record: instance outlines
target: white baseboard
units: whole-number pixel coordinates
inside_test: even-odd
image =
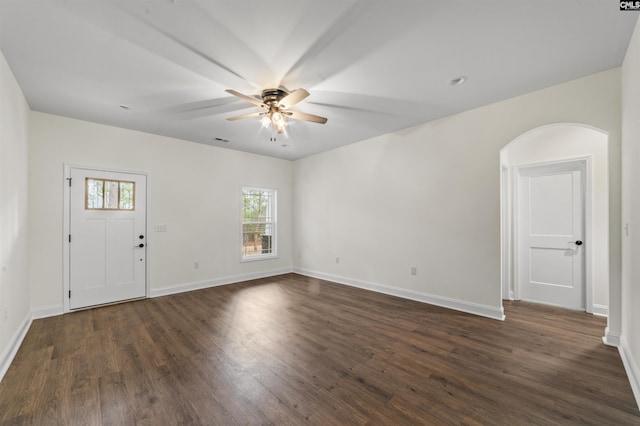
[[[40,319],[55,316],[61,315],[64,313],[64,309],[62,305],[54,305],[54,306],[35,308],[31,311],[32,319]]]
[[[31,314],[28,314],[23,321],[17,331],[0,357],[0,381],[2,380],[18,351],[30,327],[32,321]]]
[[[216,279],[185,283],[175,286],[158,289],[152,289],[148,297],[152,298],[174,294],[196,290],[224,285],[236,283],[250,280],[264,278],[293,272],[293,268],[281,268],[278,269],[260,272],[224,277]]]
[[[331,275],[299,268],[294,268],[293,272],[303,275],[328,281],[360,288],[412,300],[447,308],[498,320],[505,320],[504,311],[502,307],[496,308],[445,297],[393,287],[381,284],[363,281],[340,276]]]
[[[595,315],[599,316],[608,317],[608,306],[604,305],[601,305],[593,304],[592,309],[592,314]]]
[[[620,339],[620,345],[618,349],[632,389],[638,407],[640,407],[640,370],[632,357],[624,335]]]
[[[602,339],[604,343],[605,344],[609,346],[619,347],[620,345],[621,336],[620,333],[615,333],[610,331],[608,326],[605,329],[605,334]]]

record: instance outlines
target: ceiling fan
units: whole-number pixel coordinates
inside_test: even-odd
[[[295,111],[290,111],[289,109],[304,99],[309,96],[309,92],[301,88],[288,92],[282,88],[275,89],[266,89],[261,92],[261,100],[254,97],[245,95],[234,90],[228,89],[225,91],[231,94],[264,109],[264,111],[258,112],[227,118],[230,121],[254,117],[263,117],[261,122],[264,127],[272,126],[276,133],[284,133],[287,125],[287,118],[323,124],[327,122],[327,118],[311,114]]]

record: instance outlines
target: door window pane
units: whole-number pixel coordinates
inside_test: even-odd
[[[121,209],[132,210],[134,202],[134,182],[120,182],[120,195],[119,208]]]
[[[85,203],[85,209],[90,210],[135,210],[135,182],[125,181],[120,181],[92,178],[86,178]]]
[[[99,180],[91,179],[87,179],[86,186],[86,209],[100,209],[104,206],[102,204],[103,198],[103,181]]]
[[[104,200],[104,209],[118,209],[118,201],[119,193],[118,189],[119,183],[112,181],[105,181]]]

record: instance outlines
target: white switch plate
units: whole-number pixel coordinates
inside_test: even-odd
[[[167,225],[165,224],[159,224],[155,225],[155,232],[167,232]]]

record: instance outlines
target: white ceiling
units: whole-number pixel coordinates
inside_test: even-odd
[[[33,110],[184,139],[190,141],[289,159],[296,159],[477,107],[621,65],[638,13],[620,11],[618,0],[361,0],[240,0],[234,1],[144,0],[0,0],[0,47]],[[224,92],[227,88],[256,96],[263,89],[282,85],[290,90],[305,87],[312,95],[292,109],[328,117],[327,125],[295,121],[290,124],[287,135],[277,135],[276,142],[270,141],[272,134],[254,119],[229,122],[227,117],[258,111],[256,107]],[[468,76],[466,84],[451,87],[448,81],[459,76]],[[227,139],[229,143],[213,141],[216,137]]]

